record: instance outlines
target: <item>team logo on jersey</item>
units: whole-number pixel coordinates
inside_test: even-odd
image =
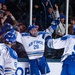
[[[14,56],[17,56],[17,54],[14,50],[13,52]]]
[[[17,62],[14,62],[14,65],[16,69],[17,67]]]

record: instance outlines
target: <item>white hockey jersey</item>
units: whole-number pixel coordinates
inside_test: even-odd
[[[75,54],[75,35],[66,35],[60,38],[54,39],[49,40],[48,43],[48,47],[56,49],[59,49],[64,48],[64,52],[61,59],[62,61],[66,59],[68,55],[70,55]]]
[[[21,38],[21,40],[19,37],[17,41],[23,44],[24,47],[26,51],[29,58],[30,59],[34,59],[42,57],[44,53],[45,43],[45,39],[48,35],[49,36],[51,35],[45,32],[41,32],[37,34],[39,35],[37,37],[33,37],[26,33],[23,33],[21,36],[19,35]]]
[[[17,57],[18,59],[16,52],[12,49],[5,45],[6,44],[1,43],[0,46],[0,75],[15,75],[15,72],[17,68]]]

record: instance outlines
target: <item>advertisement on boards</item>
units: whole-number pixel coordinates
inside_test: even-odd
[[[18,67],[16,71],[16,75],[30,75],[29,63],[27,62],[18,62]],[[62,67],[62,63],[60,62],[48,62],[49,68],[50,66],[50,72],[51,70],[50,75],[57,75],[55,74],[60,75]]]

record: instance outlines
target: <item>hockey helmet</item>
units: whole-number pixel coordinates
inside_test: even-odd
[[[9,32],[5,33],[4,38],[4,40],[10,44],[14,43],[16,40],[16,34],[15,30],[10,30],[12,31],[7,31]]]
[[[28,31],[32,30],[34,28],[38,28],[34,25],[29,25],[28,27]]]
[[[11,24],[7,23],[6,23],[1,27],[0,34],[1,36],[2,34],[7,32],[8,31],[12,30],[13,28],[13,26]]]

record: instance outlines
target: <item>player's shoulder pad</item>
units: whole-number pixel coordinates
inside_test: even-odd
[[[39,30],[38,35],[43,34],[44,35],[45,34],[49,34],[49,33],[44,31],[40,31]]]
[[[68,34],[66,36],[65,34],[62,38],[61,36],[61,40],[66,40],[70,38],[72,36]]]
[[[43,37],[47,37],[49,33],[44,31],[40,31],[39,30],[38,35],[42,35],[43,40],[45,38]]]
[[[75,39],[75,35],[70,35],[71,37]]]
[[[38,31],[38,35],[39,35],[43,34],[43,31]]]
[[[3,43],[1,43],[0,46],[0,55],[3,54],[5,54],[7,52],[6,47],[7,46]]]
[[[29,34],[24,32],[25,33],[21,33],[22,36],[29,36]]]
[[[10,49],[7,45],[6,48],[7,52],[8,51],[10,55],[13,59],[17,59],[18,57],[17,53],[11,48]]]
[[[1,43],[0,46],[0,51],[3,50],[3,49],[5,46],[6,45]]]

